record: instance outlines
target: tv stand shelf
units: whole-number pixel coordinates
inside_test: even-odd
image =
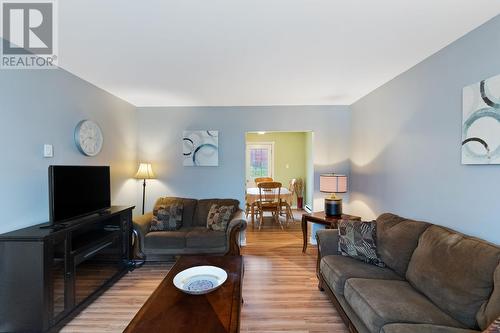
[[[25,228],[0,235],[0,300],[0,332],[46,332],[58,329],[87,305],[115,281],[128,271],[131,256],[132,214],[133,207],[122,207],[114,206],[105,214],[95,214],[69,221],[58,227],[46,223]],[[90,278],[93,282],[91,286],[87,282]]]
[[[115,238],[120,236],[120,231],[116,232],[104,232],[100,233],[98,232],[92,233],[88,233],[82,236],[72,240],[72,246],[71,255],[76,256],[80,254],[87,254],[102,246],[104,244],[111,242]]]

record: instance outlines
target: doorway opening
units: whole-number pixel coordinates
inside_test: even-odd
[[[314,133],[310,131],[252,131],[246,133],[246,151],[245,172],[247,217],[252,227],[261,227],[259,214],[252,205],[256,206],[256,201],[263,199],[262,194],[259,190],[256,180],[261,182],[261,178],[265,178],[267,182],[272,181],[281,183],[280,198],[276,200],[285,201],[291,209],[293,213],[292,217],[282,212],[280,219],[286,218],[286,223],[280,223],[276,226],[284,229],[288,227],[295,228],[300,227],[300,216],[306,207],[312,208],[313,200],[314,171],[313,160],[313,139]],[[274,214],[264,214],[264,227],[272,227],[272,220],[276,221]]]

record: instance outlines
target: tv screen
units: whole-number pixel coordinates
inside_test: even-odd
[[[65,221],[74,218],[99,212],[107,209],[111,206],[110,191],[110,168],[107,166],[49,166],[49,173],[50,220],[54,223]]]

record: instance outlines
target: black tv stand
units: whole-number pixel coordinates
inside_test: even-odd
[[[58,223],[60,224],[53,224],[45,225],[38,227],[41,229],[50,229],[56,231],[61,230],[67,227],[67,224],[63,223]]]
[[[134,207],[112,207],[104,214],[95,214],[59,224],[46,224],[29,227],[0,235],[0,332],[46,332],[52,330],[57,330],[130,269],[131,249],[132,211]]]

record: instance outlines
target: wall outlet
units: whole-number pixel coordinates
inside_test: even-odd
[[[52,158],[53,156],[53,145],[49,144],[45,144],[44,147],[44,158]]]

